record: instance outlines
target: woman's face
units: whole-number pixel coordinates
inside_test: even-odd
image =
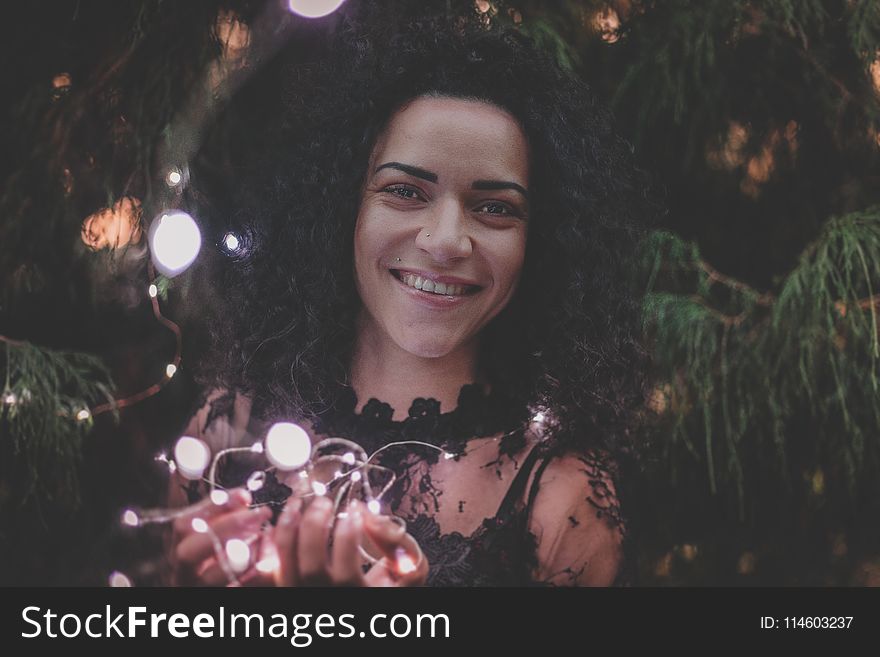
[[[355,230],[354,259],[357,287],[364,306],[365,329],[414,355],[429,358],[442,357],[462,347],[473,346],[481,329],[504,308],[514,293],[525,256],[528,214],[528,141],[516,120],[508,112],[488,103],[450,98],[421,97],[409,103],[395,114],[373,150],[367,173]]]

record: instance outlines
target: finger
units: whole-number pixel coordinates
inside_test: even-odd
[[[386,515],[375,514],[371,512],[364,513],[364,526],[366,534],[370,538],[381,553],[391,556],[393,556],[395,550],[403,539],[406,532],[404,526],[390,517]]]
[[[377,562],[364,577],[367,586],[393,586],[398,587],[423,586],[427,578],[429,567],[428,561],[418,544],[412,536],[405,534],[392,554],[386,556]]]
[[[253,587],[271,587],[275,585],[275,572],[266,573],[254,568],[252,568],[238,578],[240,586]]]
[[[333,503],[327,497],[317,496],[308,506],[303,514],[298,537],[298,546],[297,553],[299,573],[303,584],[311,585],[328,583],[329,574],[328,561],[329,557],[328,550],[329,534],[333,519]]]
[[[215,553],[215,540],[219,541],[222,547],[229,538],[238,537],[248,537],[258,533],[262,524],[271,516],[271,510],[266,506],[253,509],[240,509],[215,518],[208,525],[211,531],[202,533],[193,532],[184,537],[177,545],[175,552],[178,562],[182,564],[190,564],[194,566]]]
[[[287,502],[280,516],[274,532],[274,540],[278,554],[279,566],[276,572],[276,586],[296,586],[299,579],[299,575],[296,557],[297,541],[301,517],[302,499],[298,497],[291,497]]]
[[[215,557],[212,557],[202,562],[196,577],[197,582],[200,586],[215,587],[226,586],[230,581],[226,573],[220,566]]]
[[[186,534],[192,531],[192,521],[198,517],[207,521],[214,517],[230,511],[247,507],[252,501],[250,493],[244,489],[234,489],[229,491],[227,500],[221,504],[217,504],[209,497],[188,508],[186,512],[175,518],[173,525],[174,531],[179,534]]]
[[[363,531],[363,516],[360,506],[356,501],[349,507],[347,515],[338,521],[331,554],[331,578],[334,584],[345,586],[356,586],[363,584],[363,575],[361,569],[361,558],[358,549],[360,545]]]

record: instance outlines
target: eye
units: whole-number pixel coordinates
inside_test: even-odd
[[[406,185],[393,185],[383,189],[382,192],[396,196],[403,199],[412,200],[422,200],[420,194],[416,189]]]
[[[479,206],[478,210],[483,210],[485,213],[495,215],[513,215],[515,214],[510,207],[505,204],[495,201],[491,201]]]

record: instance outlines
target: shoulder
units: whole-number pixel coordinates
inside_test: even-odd
[[[595,585],[612,585],[622,564],[625,528],[617,495],[615,480],[617,474],[614,462],[606,455],[594,451],[585,453],[567,453],[548,457],[535,471],[530,492],[531,511],[530,528],[536,537],[540,580],[558,584]]]

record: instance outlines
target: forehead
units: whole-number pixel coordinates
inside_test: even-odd
[[[388,161],[395,161],[421,167],[439,174],[441,184],[448,178],[470,177],[471,179],[496,177],[513,178],[525,185],[528,177],[528,145],[525,135],[516,119],[504,109],[487,102],[452,98],[420,97],[408,103],[394,114],[376,144],[373,154],[373,164],[378,165]]]

